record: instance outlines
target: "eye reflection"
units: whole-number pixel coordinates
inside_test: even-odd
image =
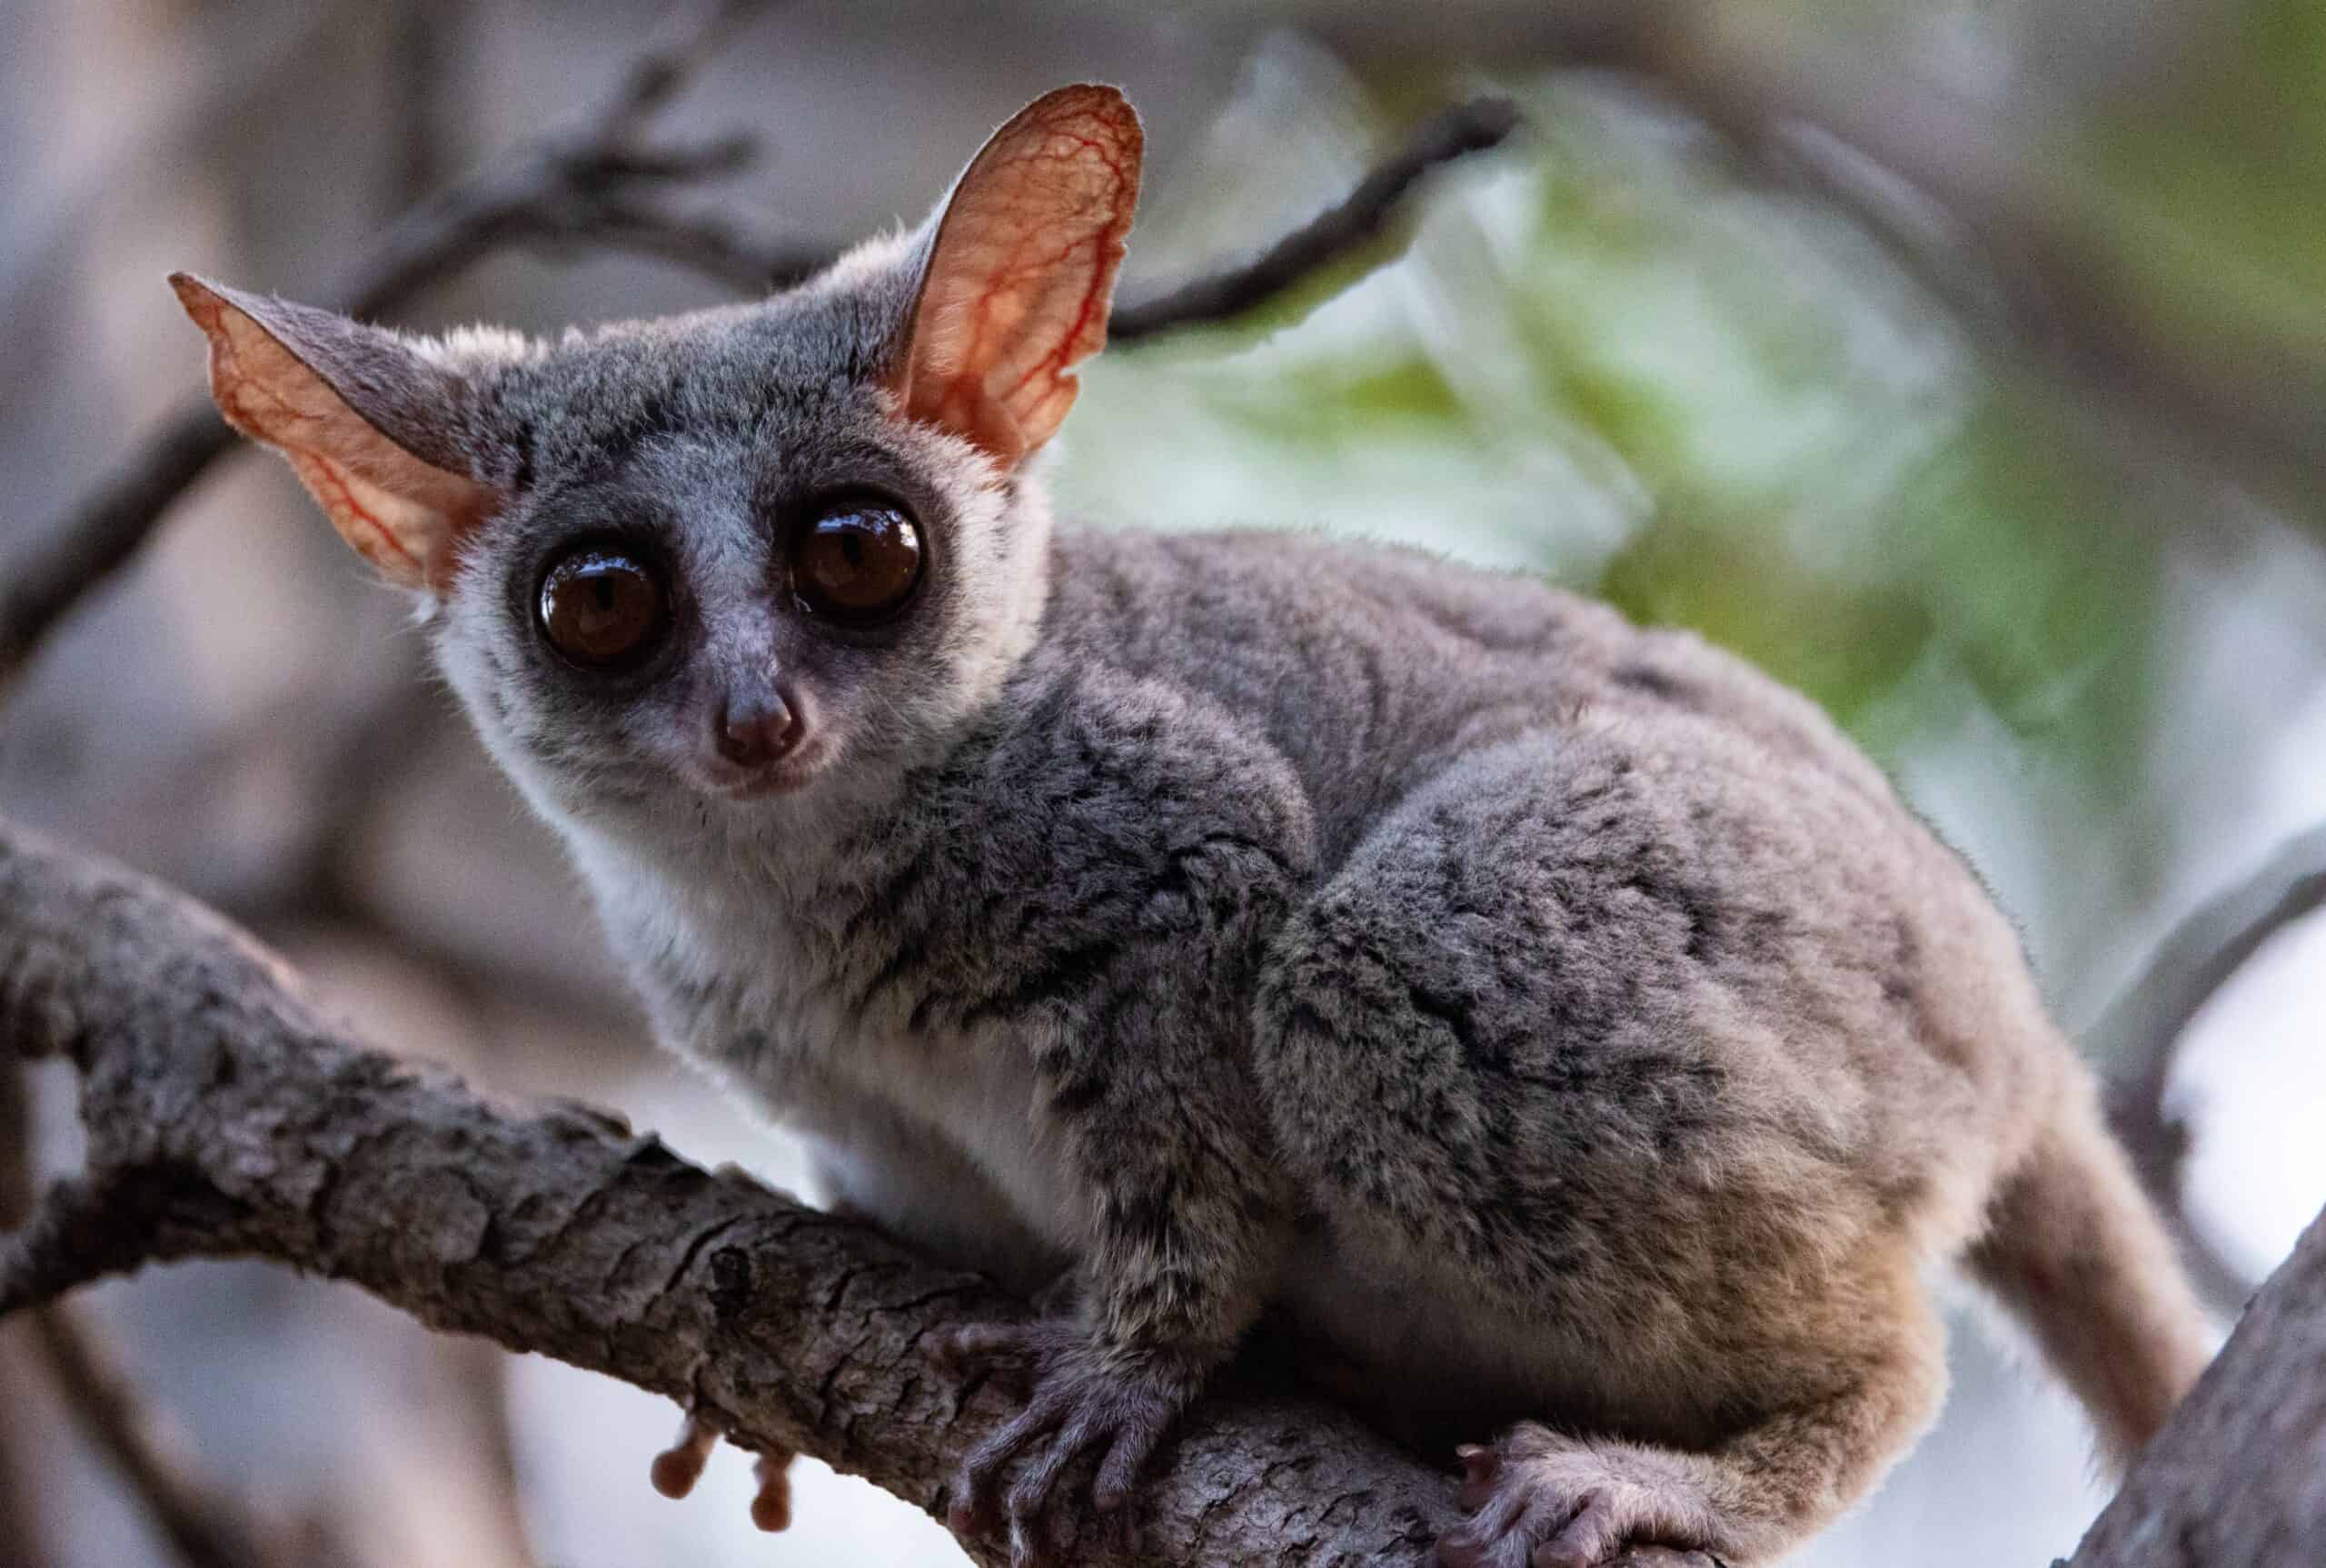
[[[903,509],[891,501],[860,497],[831,503],[800,528],[792,540],[790,555],[791,586],[796,598],[812,614],[844,625],[868,625],[891,617],[908,602],[922,574],[924,551],[917,525]]]
[[[621,547],[603,543],[580,546],[555,561],[542,578],[538,608],[539,625],[550,644],[564,658],[587,669],[610,670],[633,666],[651,653],[668,627],[668,594],[657,571]]]

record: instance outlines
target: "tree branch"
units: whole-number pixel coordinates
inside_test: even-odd
[[[1280,239],[1250,261],[1189,282],[1154,298],[1117,310],[1108,326],[1109,342],[1125,344],[1194,324],[1228,321],[1293,288],[1377,238],[1411,193],[1433,173],[1467,155],[1500,146],[1523,121],[1515,103],[1500,97],[1482,97],[1451,106],[1423,123],[1399,149],[1367,174],[1347,196],[1308,223]]]
[[[2173,927],[2142,973],[2086,1035],[2086,1044],[2109,1072],[2109,1118],[2151,1195],[2168,1215],[2200,1286],[2217,1305],[2232,1311],[2243,1302],[2252,1284],[2232,1268],[2188,1220],[2182,1188],[2191,1138],[2187,1126],[2166,1112],[2165,1097],[2180,1047],[2196,1014],[2269,940],[2299,920],[2326,908],[2326,826],[2288,839],[2254,874],[2209,900]]]
[[[2259,1294],[2219,1357],[2150,1447],[2082,1543],[2069,1568],[2311,1568],[2326,1559],[2326,1219],[2322,1215]]]
[[[933,1267],[862,1226],[813,1212],[731,1170],[708,1174],[603,1114],[567,1105],[522,1115],[495,1108],[455,1082],[367,1051],[317,1018],[273,958],[207,909],[135,877],[0,827],[0,1037],[23,1053],[64,1052],[78,1066],[90,1171],[43,1202],[29,1233],[45,1239],[0,1254],[0,1314],[46,1301],[75,1285],[154,1261],[198,1255],[264,1257],[360,1285],[437,1330],[473,1334],[621,1378],[681,1402],[746,1448],[808,1452],[930,1511],[969,1446],[1012,1412],[1012,1402],[979,1374],[949,1372],[924,1346],[940,1326],[1022,1310],[976,1277]],[[1455,1518],[1451,1479],[1386,1447],[1342,1413],[1257,1383],[1203,1404],[1145,1498],[1136,1556],[1093,1526],[1066,1545],[1078,1563],[1425,1563],[1436,1533]],[[969,1543],[979,1562],[1006,1563],[1008,1543],[997,1535]],[[1635,1563],[1703,1568],[1704,1559],[1651,1551]]]

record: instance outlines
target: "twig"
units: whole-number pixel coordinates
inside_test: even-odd
[[[608,195],[597,200],[585,221],[562,232],[546,227],[512,237],[536,250],[559,256],[593,250],[627,253],[665,262],[745,296],[803,281],[836,258],[836,248],[783,242],[715,213],[675,211],[661,203]]]
[[[618,91],[578,131],[531,145],[497,168],[459,184],[408,212],[326,298],[358,316],[380,316],[500,246],[595,243],[690,262],[730,284],[766,287],[811,270],[828,253],[754,243],[723,225],[665,210],[651,190],[731,172],[743,144],[740,138],[661,150],[638,144],[647,121],[732,26],[775,0],[722,0],[630,66]],[[86,592],[132,555],[171,502],[238,440],[204,399],[188,402],[128,462],[11,565],[0,588],[0,681],[13,677],[46,630]]]
[[[248,1515],[240,1502],[198,1478],[183,1440],[140,1401],[84,1318],[62,1303],[51,1303],[31,1315],[45,1359],[82,1434],[115,1466],[185,1568],[288,1568],[280,1528]]]
[[[811,1211],[732,1172],[709,1175],[603,1114],[568,1105],[520,1115],[361,1047],[323,1024],[287,988],[279,963],[211,912],[139,878],[0,826],[0,1037],[22,1050],[66,1052],[79,1069],[90,1170],[64,1207],[45,1199],[33,1228],[55,1241],[0,1260],[0,1313],[47,1300],[79,1282],[174,1256],[260,1256],[360,1285],[430,1325],[555,1356],[673,1398],[746,1448],[812,1454],[934,1513],[963,1454],[1014,1410],[1001,1388],[943,1365],[927,1344],[945,1325],[1023,1310],[973,1276],[935,1268],[866,1226]],[[1061,1545],[1068,1560],[1103,1568],[1138,1563],[1422,1565],[1454,1512],[1452,1479],[1384,1446],[1341,1412],[1280,1393],[1248,1388],[1204,1403],[1142,1499],[1138,1550],[1086,1519]],[[998,1533],[967,1543],[979,1563],[1007,1563],[1009,1542]],[[1638,1568],[1704,1568],[1689,1554],[1644,1552]]]
[[[1452,106],[1424,122],[1397,151],[1367,174],[1347,196],[1303,227],[1283,237],[1250,262],[1186,283],[1159,296],[1117,310],[1108,326],[1109,342],[1124,344],[1194,324],[1230,320],[1282,293],[1379,237],[1410,193],[1431,174],[1467,155],[1499,146],[1522,122],[1516,105],[1504,97],[1483,97]]]
[[[48,630],[91,588],[134,553],[165,508],[234,443],[234,436],[208,409],[187,404],[142,446],[130,462],[77,505],[33,548],[20,552],[0,585],[0,685],[12,680]]]
[[[2198,1012],[2269,940],[2295,922],[2326,907],[2326,826],[2288,839],[2253,875],[2211,899],[2182,920],[2161,944],[2147,967],[2086,1036],[2087,1044],[2111,1074],[2110,1117],[2148,1190],[2172,1224],[2201,1288],[2219,1305],[2233,1310],[2243,1302],[2253,1283],[2239,1275],[2190,1223],[2181,1188],[2191,1136],[2185,1125],[2166,1112],[2165,1097],[2179,1048]]]
[[[655,46],[631,61],[611,99],[602,123],[621,140],[642,129],[644,123],[676,97],[694,71],[709,62],[741,28],[782,0],[707,0],[691,18],[675,23]]]

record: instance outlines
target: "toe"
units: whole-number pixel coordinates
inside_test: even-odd
[[[1609,1557],[1620,1543],[1620,1532],[1614,1507],[1605,1492],[1587,1493],[1570,1518],[1533,1553],[1531,1568],[1593,1568]]]
[[[760,1455],[753,1468],[757,1489],[750,1505],[750,1517],[756,1528],[770,1533],[787,1531],[791,1522],[791,1497],[789,1473],[793,1455],[789,1452],[778,1452]]]
[[[1097,1423],[1085,1415],[1069,1423],[1023,1466],[1009,1492],[1006,1506],[1014,1525],[1023,1524],[1029,1533],[1038,1533],[1065,1470],[1106,1434]]]
[[[1010,1568],[1044,1568],[1049,1560],[1041,1537],[1041,1523],[1039,1519],[1028,1521],[1012,1519],[1009,1530]]]
[[[996,1519],[995,1493],[998,1478],[1015,1450],[1003,1444],[1014,1428],[1006,1428],[974,1449],[965,1460],[952,1485],[947,1523],[957,1534],[979,1533]]]
[[[979,1445],[965,1461],[954,1491],[948,1522],[958,1533],[970,1533],[992,1520],[996,1489],[1000,1476],[1014,1459],[1057,1427],[1064,1413],[1065,1399],[1053,1387],[1043,1391],[1025,1411]]]
[[[665,1497],[679,1499],[688,1496],[699,1480],[719,1437],[715,1430],[691,1414],[686,1416],[671,1446],[654,1456],[650,1468],[650,1483]]]
[[[1133,1494],[1140,1475],[1160,1444],[1168,1422],[1166,1418],[1144,1414],[1127,1421],[1118,1429],[1095,1476],[1092,1493],[1094,1506],[1102,1513],[1112,1513],[1121,1508]]]
[[[1435,1568],[1479,1568],[1485,1558],[1485,1543],[1450,1533],[1438,1540],[1435,1555]]]
[[[1613,1538],[1605,1526],[1612,1522],[1612,1511],[1593,1494],[1581,1498],[1548,1480],[1525,1455],[1506,1444],[1490,1446],[1466,1445],[1456,1451],[1465,1471],[1459,1502],[1472,1515],[1440,1539],[1436,1561],[1440,1568],[1595,1568]]]
[[[1437,1549],[1438,1568],[1526,1568],[1529,1539],[1525,1527],[1529,1503],[1525,1493],[1506,1489],[1493,1495],[1476,1515],[1441,1538]]]

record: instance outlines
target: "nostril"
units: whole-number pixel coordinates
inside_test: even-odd
[[[803,729],[798,716],[780,694],[770,688],[753,693],[731,695],[721,710],[714,732],[720,755],[740,767],[760,767],[780,759],[797,745]]]

